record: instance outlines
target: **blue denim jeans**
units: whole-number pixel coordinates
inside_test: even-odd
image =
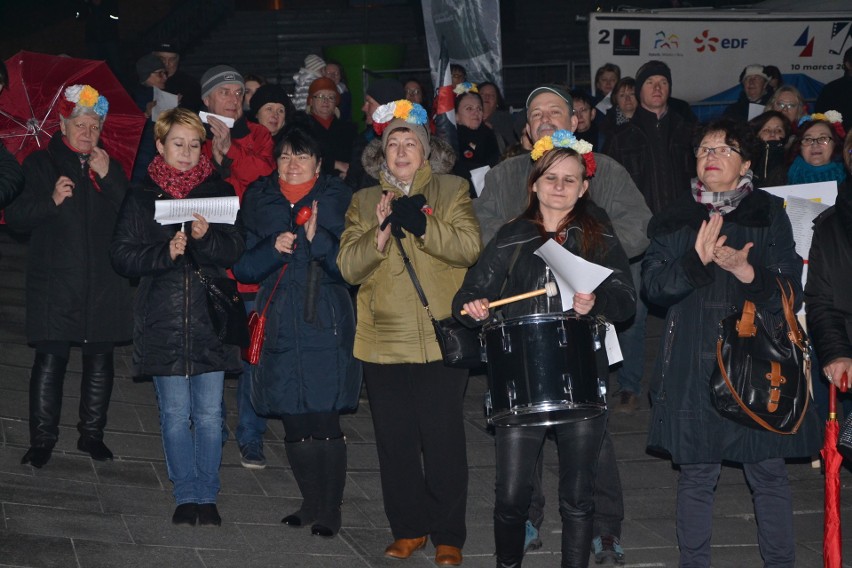
[[[252,443],[257,444],[262,447],[264,434],[267,428],[267,419],[257,415],[251,402],[251,381],[252,365],[243,360],[243,370],[238,380],[237,395],[238,424],[236,430],[236,439],[240,448]],[[255,309],[255,300],[245,300],[245,306],[248,313]]]
[[[224,380],[224,372],[218,371],[188,377],[178,376],[157,376],[153,377],[160,413],[160,424],[168,476],[174,485],[173,493],[177,505],[188,503],[216,503],[220,485],[219,471],[222,455],[222,400]]]
[[[631,274],[636,291],[636,311],[633,321],[630,326],[618,333],[618,337],[623,357],[622,367],[618,370],[618,382],[620,389],[637,395],[641,393],[642,389],[641,381],[643,376],[645,361],[645,347],[646,321],[648,314],[648,307],[641,292],[641,258],[630,263]]]

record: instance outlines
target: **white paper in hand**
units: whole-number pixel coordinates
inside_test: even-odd
[[[234,224],[239,210],[239,199],[235,195],[230,197],[160,200],[155,202],[155,220],[163,225],[175,224],[195,220],[194,213],[198,213],[206,219],[208,223]]]
[[[229,129],[234,127],[235,120],[232,118],[223,116],[203,111],[199,112],[199,117],[204,124],[209,124],[208,117],[213,117],[223,122]]]
[[[485,176],[491,168],[487,165],[474,169],[470,171],[471,179],[477,197],[481,196],[482,191],[484,188],[485,180]]]
[[[179,99],[177,95],[161,90],[157,87],[153,87],[153,99],[156,104],[152,108],[151,121],[155,123],[161,114],[166,111],[177,107],[179,103]]]
[[[573,297],[575,293],[591,293],[612,273],[611,269],[590,262],[570,252],[557,243],[554,239],[550,239],[534,252],[545,261],[554,274],[559,288],[564,312],[573,309]]]

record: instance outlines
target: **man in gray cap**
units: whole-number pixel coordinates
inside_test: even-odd
[[[604,155],[594,153],[597,171],[589,183],[588,192],[592,199],[606,211],[628,257],[635,257],[643,254],[649,243],[646,231],[651,214],[627,171],[616,161]],[[488,243],[502,225],[523,212],[528,203],[527,179],[533,163],[527,153],[503,161],[486,173],[484,191],[473,203],[481,228],[483,242]],[[599,458],[595,488],[594,547],[597,563],[612,561],[620,564],[624,562],[624,555],[620,542],[623,515],[623,496],[611,436],[606,431]],[[527,98],[527,122],[525,132],[533,143],[560,130],[576,131],[578,120],[573,114],[573,100],[564,88],[554,85],[544,85],[534,89]],[[538,532],[543,516],[544,497],[541,489],[540,478],[536,478],[529,515],[525,547],[540,546]]]
[[[627,169],[653,214],[658,214],[676,199],[690,190],[690,180],[695,174],[695,162],[691,139],[694,123],[669,107],[672,84],[671,71],[666,63],[653,59],[640,67],[636,74],[636,92],[639,104],[631,120],[612,135],[606,144],[605,153],[619,162]],[[637,294],[637,308],[632,324],[618,331],[624,362],[617,375],[620,389],[618,406],[614,407],[613,412],[633,413],[639,405],[644,367],[645,345],[645,324],[649,308],[641,294]],[[631,270],[636,291],[641,289],[640,265],[642,258],[632,258]]]
[[[261,177],[271,173],[275,165],[272,140],[268,129],[256,123],[249,123],[243,115],[243,99],[245,91],[245,83],[240,73],[230,66],[219,65],[206,70],[201,80],[201,88],[202,100],[209,113],[235,120],[231,129],[223,121],[215,117],[209,117],[207,126],[208,138],[203,147],[203,151],[211,158],[225,180],[232,184],[237,195],[241,198],[249,184]]]

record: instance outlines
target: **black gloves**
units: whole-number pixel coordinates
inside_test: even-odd
[[[422,208],[426,203],[425,195],[420,194],[410,197],[404,196],[397,199],[392,202],[393,209],[391,214],[386,218],[381,227],[383,230],[388,223],[392,223],[392,234],[397,237],[404,238],[401,229],[405,229],[410,233],[417,237],[421,237],[425,234],[426,226],[426,215],[422,212]]]

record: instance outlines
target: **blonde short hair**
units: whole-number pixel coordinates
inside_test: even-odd
[[[155,124],[154,129],[154,135],[156,140],[165,145],[166,138],[169,132],[174,125],[181,125],[195,131],[199,135],[199,140],[204,141],[207,135],[204,127],[198,115],[191,111],[180,107],[176,107],[161,114]]]

